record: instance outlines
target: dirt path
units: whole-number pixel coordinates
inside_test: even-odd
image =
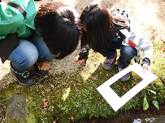
[[[150,39],[156,38],[157,40],[161,40],[165,42],[165,31],[164,27],[165,23],[165,1],[163,0],[138,0],[140,1],[132,0],[106,0],[58,0],[53,0],[56,1],[60,1],[65,3],[74,7],[78,10],[79,13],[81,13],[82,9],[91,2],[100,2],[106,5],[107,7],[112,8],[116,8],[120,7],[124,8],[129,11],[130,15],[132,19],[133,24],[137,25],[141,33],[142,34]],[[62,73],[62,72],[69,73],[76,72],[74,71],[78,70],[79,65],[75,64],[74,62],[75,58],[78,54],[78,48],[75,52],[61,60],[55,60],[52,64],[52,70],[50,71],[52,75],[54,75]],[[8,72],[9,74],[9,62],[4,63],[3,66],[0,62],[0,80],[3,78],[3,81],[0,81],[0,85],[1,87],[2,83],[7,81],[9,80],[4,77]],[[100,64],[100,62],[98,63],[96,61],[97,59],[96,60],[92,60],[91,59],[92,63],[89,63],[85,69],[91,68],[90,65],[93,65],[93,61],[97,63],[96,64]],[[49,2],[48,1],[48,0],[44,0],[37,2],[38,7],[41,3]],[[9,77],[7,76],[7,78],[11,78]]]

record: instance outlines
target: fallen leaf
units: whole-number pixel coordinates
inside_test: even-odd
[[[163,48],[162,51],[165,52],[165,48]]]
[[[44,98],[43,97],[42,103],[43,101],[43,105],[44,111],[48,111],[49,104],[48,99]]]
[[[88,82],[85,80],[82,82],[85,84]]]
[[[65,90],[63,94],[62,99],[64,101],[65,101],[67,97],[68,97],[71,90],[70,87],[66,89]]]
[[[97,80],[97,78],[98,77],[94,76],[89,77],[93,80]]]
[[[129,90],[126,88],[128,87],[123,86],[123,88],[121,88],[125,91]]]

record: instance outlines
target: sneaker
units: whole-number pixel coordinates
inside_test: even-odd
[[[111,58],[106,58],[106,59],[103,64],[104,65],[102,65],[105,70],[111,70],[116,60],[116,56]]]
[[[28,71],[19,72],[19,71],[14,70],[14,69],[11,65],[11,69],[10,67],[12,73],[16,78],[18,83],[21,85],[26,86],[30,86],[36,83],[32,78],[32,74]]]
[[[46,70],[41,70],[39,69],[37,64],[35,64],[34,67],[34,74],[33,72],[34,76],[42,78],[47,78],[49,76],[49,72]]]
[[[130,73],[128,73],[119,79],[121,80],[119,81],[124,81],[122,82],[127,81],[130,79]],[[118,70],[120,71],[124,69],[118,66]]]

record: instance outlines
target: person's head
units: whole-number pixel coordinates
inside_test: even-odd
[[[61,3],[59,2],[55,2],[53,3],[48,3],[41,5],[37,14],[35,22],[36,26],[36,29],[40,32],[44,39],[44,40],[46,43],[51,52],[57,57],[55,58],[62,58],[73,52],[76,48],[78,44],[79,40],[80,32],[76,23],[78,14],[75,10],[69,7],[67,7]]]
[[[80,23],[82,27],[82,33],[85,33],[89,39],[88,38],[90,46],[96,51],[100,51],[98,50],[108,48],[112,45],[110,45],[113,33],[112,22],[112,17],[109,13],[105,6],[103,6],[96,4],[91,4],[86,7],[85,8],[82,13],[80,17]],[[82,35],[83,37],[83,34]]]

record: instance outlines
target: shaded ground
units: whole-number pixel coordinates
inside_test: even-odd
[[[97,118],[99,119],[94,118],[88,119],[90,118],[84,119],[83,119],[77,123],[164,123],[165,121],[165,107],[163,106],[161,106],[159,111],[155,110],[156,109],[151,109],[146,112],[142,110],[131,110],[131,111],[119,114],[112,118],[105,118],[107,119],[101,118]]]

